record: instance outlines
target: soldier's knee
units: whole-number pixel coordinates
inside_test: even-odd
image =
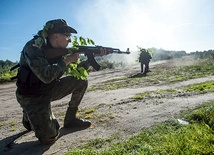
[[[54,143],[57,139],[59,135],[59,130],[60,126],[57,120],[56,119],[52,119],[54,120],[47,122],[43,122],[43,125],[37,128],[35,128],[35,134],[37,138],[38,138],[41,143],[45,144],[49,144]]]
[[[51,137],[47,137],[39,138],[39,141],[43,144],[45,145],[52,144],[58,139],[59,135],[59,133],[55,136]]]
[[[74,77],[70,76],[65,77],[68,79],[66,83],[67,83],[68,87],[70,85],[72,88],[74,83],[75,85],[79,86],[86,87],[88,86],[88,80],[87,79],[85,80],[78,79]]]
[[[59,129],[58,127],[56,128],[51,128],[41,131],[39,131],[39,135],[36,134],[36,136],[42,144],[50,144],[54,143],[57,139],[59,135]]]
[[[77,85],[83,88],[87,88],[88,86],[88,80],[84,80],[78,79],[76,82]]]

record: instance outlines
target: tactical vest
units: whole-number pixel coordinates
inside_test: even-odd
[[[17,92],[21,95],[25,95],[29,96],[33,95],[34,96],[38,96],[43,95],[49,93],[52,88],[54,85],[57,79],[47,84],[46,84],[39,79],[31,70],[28,65],[22,66],[20,63],[10,69],[12,70],[18,68],[18,72],[17,76],[16,76],[10,79],[17,79],[16,83],[17,87]],[[58,61],[59,60],[53,59],[49,60],[48,59],[49,64],[52,64]]]
[[[20,66],[20,64],[17,64],[17,65],[11,68],[11,70],[18,68],[18,72],[17,76],[11,78],[13,81],[13,79],[17,79],[16,83],[17,87],[17,90],[20,95],[29,95],[38,96],[43,95],[48,93],[54,85],[56,81],[57,80],[55,80],[48,84],[46,84],[39,79],[30,69],[29,67]]]

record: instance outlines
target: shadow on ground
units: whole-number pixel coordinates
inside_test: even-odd
[[[145,77],[146,75],[141,73],[137,73],[137,74],[132,75],[128,78],[134,78],[141,77]]]
[[[36,154],[34,153],[36,155],[40,155],[42,154],[50,148],[53,144],[45,145],[41,144],[38,140],[29,142],[16,143],[15,141],[19,138],[20,138],[30,132],[31,131],[24,131],[17,134],[10,136],[1,140],[0,143],[0,154],[3,155],[29,155],[30,152],[36,152]],[[58,139],[63,136],[68,134],[86,129],[88,128],[71,128],[73,129],[67,128],[61,128],[60,130],[60,134]]]

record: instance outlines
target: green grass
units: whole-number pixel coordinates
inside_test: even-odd
[[[10,125],[13,126],[17,125],[17,122],[10,122]]]
[[[109,144],[108,139],[98,139],[90,140],[90,142],[83,147],[74,149],[66,155],[80,154],[89,155],[97,154],[104,155],[145,154],[183,154],[187,155],[198,154],[214,154],[213,150],[214,150],[214,102],[203,105],[193,110],[184,111],[179,117],[180,117],[191,124],[186,125],[182,125],[177,122],[165,122],[149,128],[144,129],[141,133],[137,134],[126,140],[124,142],[114,143],[114,137]],[[173,83],[174,82],[214,75],[213,62],[198,61],[196,65],[177,68],[173,68],[166,70],[158,69],[152,72],[153,75],[142,78],[127,78],[110,80],[104,84],[106,85],[97,85],[93,90],[100,89],[107,90],[118,89],[124,87],[136,87],[136,84],[142,86],[142,84],[147,85],[152,83],[161,84]],[[159,97],[174,96],[184,93],[205,93],[214,91],[214,81],[201,83],[187,86],[176,89],[172,89],[152,91],[147,91],[137,94],[132,98],[136,99],[142,99],[154,97],[157,98]],[[112,86],[110,87],[106,86],[107,83]]]
[[[92,116],[95,114],[92,114],[96,111],[94,110],[96,109],[92,108],[84,110],[80,108],[79,107],[77,114],[76,115],[77,117],[81,117],[87,119],[91,119],[95,116]]]
[[[13,127],[13,128],[10,129],[11,132],[18,130],[17,129]]]
[[[122,142],[113,143],[114,138],[111,138],[110,144],[108,139],[98,139],[92,140],[87,144],[83,147],[74,149],[71,151],[66,153],[66,155],[129,155],[131,154],[136,155],[142,155],[146,154],[151,155],[158,154],[171,154],[175,155],[180,154],[190,155],[201,154],[214,154],[214,133],[213,129],[214,119],[214,102],[204,104],[204,105],[195,109],[182,112],[179,117],[191,123],[187,125],[182,125],[175,121],[173,122],[168,121],[154,126],[152,127],[143,129],[139,134],[135,135],[128,139]]]
[[[138,99],[140,100],[148,98],[159,98],[168,96],[169,97],[174,95],[175,96],[180,94],[189,93],[195,93],[202,94],[210,92],[214,92],[214,81],[210,81],[206,82],[197,84],[190,85],[182,88],[179,88],[179,90],[171,89],[165,89],[167,90],[160,89],[156,91],[146,91],[139,93],[132,97],[132,99]]]
[[[210,92],[214,92],[214,81],[211,81],[207,82],[199,84],[195,84],[188,87],[184,89],[185,91],[190,92],[194,91],[197,92],[203,93]]]
[[[186,111],[182,113],[183,117],[188,121],[191,123],[204,123],[208,125],[212,128],[213,131],[214,129],[214,102],[210,103],[209,103],[205,105],[199,107],[191,111],[191,113],[188,112],[190,111]]]

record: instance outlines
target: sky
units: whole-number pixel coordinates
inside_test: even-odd
[[[20,53],[27,41],[29,41],[38,31],[42,29],[46,22],[53,19],[65,19],[70,26],[76,29],[78,33],[76,36],[80,36],[91,39],[98,45],[116,48],[118,48],[124,52],[129,47],[131,52],[137,50],[137,46],[145,48],[149,48],[154,47],[169,50],[192,52],[214,49],[214,0],[0,0],[0,60],[4,60],[19,61]]]

